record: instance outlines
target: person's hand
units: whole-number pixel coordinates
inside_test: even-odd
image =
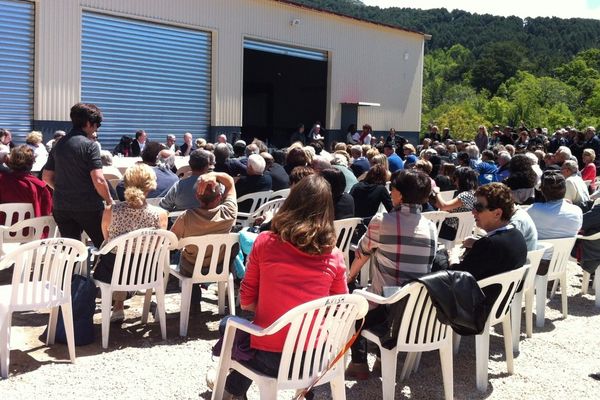
[[[347,284],[349,285],[355,281],[356,277],[354,276],[348,275],[347,280]]]
[[[463,247],[468,249],[472,248],[473,245],[477,239],[473,237],[466,237],[462,244],[463,246]]]
[[[214,190],[214,189],[218,183],[217,180],[217,176],[213,171],[212,173],[202,174],[198,179],[198,183],[196,193],[200,196],[204,194],[207,188]]]

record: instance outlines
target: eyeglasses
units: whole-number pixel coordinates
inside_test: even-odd
[[[473,205],[473,209],[478,213],[481,213],[486,210],[491,210],[493,209],[489,208],[489,205],[485,205],[479,202],[475,202]]]

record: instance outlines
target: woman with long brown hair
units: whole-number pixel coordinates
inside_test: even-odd
[[[347,293],[346,278],[346,268],[343,255],[335,246],[337,237],[333,226],[334,212],[330,184],[320,175],[310,175],[303,178],[293,186],[289,195],[279,211],[273,218],[271,231],[261,233],[257,238],[250,253],[246,274],[240,288],[240,301],[242,309],[255,312],[254,324],[263,327],[267,327],[292,308],[304,303],[327,296]],[[262,337],[252,337],[250,344],[254,357],[245,364],[256,371],[273,377],[277,376],[287,329],[283,329],[278,334]],[[251,380],[234,370],[229,375],[226,382],[226,398],[242,398],[251,384]]]

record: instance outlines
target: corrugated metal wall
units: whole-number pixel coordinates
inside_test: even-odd
[[[81,7],[88,10],[194,28],[213,30],[213,68],[212,125],[225,126],[240,126],[242,117],[242,87],[243,41],[245,37],[276,42],[328,52],[330,66],[327,129],[339,128],[342,102],[370,101],[380,103],[381,107],[373,111],[371,123],[376,130],[387,129],[392,126],[400,130],[418,130],[420,125],[423,36],[266,0],[62,0],[40,1],[39,30],[38,39],[43,48],[38,51],[39,74],[41,82],[37,85],[36,102],[36,118],[44,120],[68,120],[68,108],[79,98],[80,28]],[[290,24],[293,19],[300,19],[300,24]],[[56,66],[67,66],[64,70]]]

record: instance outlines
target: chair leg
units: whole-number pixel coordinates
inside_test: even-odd
[[[553,284],[549,298],[551,300],[554,296],[558,288],[559,280],[557,279],[555,280],[554,280]],[[563,290],[563,286],[561,284],[561,291]]]
[[[596,307],[600,307],[600,267],[597,267],[595,271],[594,283],[595,299],[595,305]]]
[[[165,340],[167,339],[166,325],[165,302],[165,294],[163,286],[161,284],[155,288],[155,293],[157,305],[157,313],[161,330],[162,339]]]
[[[10,361],[10,338],[11,324],[12,314],[8,313],[5,317],[3,321],[0,321],[0,377],[5,379],[8,378],[9,365]]]
[[[590,279],[591,274],[588,272],[584,270],[583,269],[582,276],[582,281],[581,294],[583,295],[588,294],[589,281]]]
[[[46,340],[46,345],[53,345],[55,342],[56,329],[58,318],[59,306],[51,308],[49,316],[48,329]]]
[[[455,356],[458,352],[460,345],[461,339],[461,335],[460,335],[453,331],[452,333],[453,337],[453,353]]]
[[[108,346],[109,334],[110,326],[110,319],[112,303],[112,291],[108,288],[101,288],[101,298],[102,320],[102,347],[107,350]]]
[[[333,400],[346,400],[346,391],[345,384],[344,369],[342,363],[340,362],[337,367],[338,371],[335,376],[330,382],[330,386]]]
[[[233,277],[234,276],[230,273],[229,275],[227,284],[229,313],[231,315],[236,315],[235,302],[235,287]]]
[[[413,368],[412,372],[415,373],[416,373],[419,367],[421,359],[422,353],[423,352],[418,352],[415,359]]]
[[[225,384],[230,369],[232,349],[236,329],[227,327],[223,339],[223,343],[217,366],[217,372],[212,395],[211,400],[219,400],[223,399]]]
[[[475,336],[476,350],[476,381],[477,389],[482,392],[486,392],[488,381],[488,372],[489,350],[489,338],[490,330],[489,323],[486,323],[483,333]]]
[[[382,379],[383,399],[394,399],[395,397],[396,376],[397,366],[397,353],[395,348],[390,350],[380,347],[381,355],[381,369]],[[403,370],[407,365],[409,356],[416,354],[414,353],[407,353],[407,363],[406,361]]]
[[[418,353],[412,352],[408,352],[406,355],[405,361],[404,361],[402,370],[401,372],[400,381],[404,381],[405,379],[409,378],[414,366],[415,358],[416,360],[416,354]],[[384,369],[383,358],[382,360],[382,370]],[[387,364],[386,367],[384,368],[387,368]]]
[[[512,340],[513,342],[511,323],[509,314],[508,313],[502,322],[504,341],[506,357],[507,367],[509,374],[513,374],[514,370],[513,354],[512,349],[513,351],[513,347]]]
[[[190,308],[192,289],[193,285],[191,279],[186,279],[181,281],[182,287],[181,285],[180,319],[180,336],[184,337],[187,336]]]
[[[444,388],[445,398],[447,400],[453,400],[453,354],[452,337],[449,333],[445,344],[439,349],[442,372]]]
[[[513,300],[511,304],[511,314],[510,319],[512,332],[513,342],[512,350],[515,354],[519,352],[519,346],[521,326],[522,297],[523,295],[522,291],[515,294]]]
[[[226,282],[219,282],[217,283],[218,287],[218,311],[220,315],[224,315],[225,313],[225,304],[226,286]]]
[[[532,338],[533,312],[533,306],[534,296],[533,289],[528,291],[525,295],[525,304],[526,326],[526,332],[527,338]]]
[[[277,400],[277,384],[275,380],[270,379],[258,382],[257,383],[259,387],[260,397],[261,400]]]
[[[539,328],[543,328],[545,323],[545,308],[548,277],[547,276],[536,276],[535,280],[536,310],[536,326]]]
[[[69,301],[61,306],[61,308],[64,324],[67,341],[70,359],[71,363],[75,363],[76,360],[75,343],[72,307],[70,299]]]
[[[560,279],[561,294],[563,318],[567,318],[568,312],[568,308],[567,287],[567,278],[566,269],[561,276]]]
[[[150,307],[151,303],[153,289],[147,289],[145,293],[144,303],[143,306],[142,317],[141,321],[143,324],[147,324]]]

